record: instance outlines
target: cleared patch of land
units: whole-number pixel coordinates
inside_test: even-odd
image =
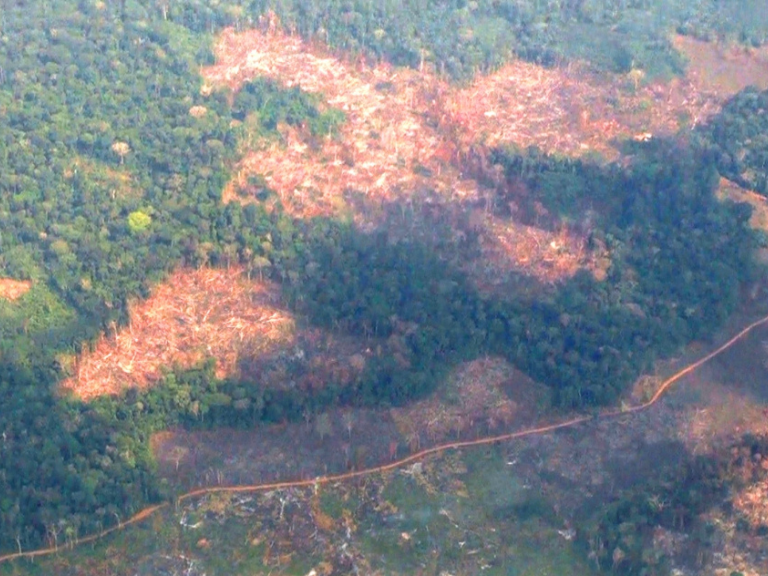
[[[751,85],[764,89],[768,89],[768,47],[753,48],[742,46],[731,46],[702,41],[691,37],[678,35],[673,38],[674,47],[684,54],[688,60],[688,76],[699,91],[716,94],[721,97],[728,97]]]
[[[157,381],[162,376],[161,369],[176,366],[189,367],[209,357],[216,358],[216,374],[223,376],[237,370],[239,356],[246,351],[251,353],[289,342],[294,338],[294,320],[280,308],[276,290],[266,284],[248,281],[241,269],[234,267],[228,270],[218,269],[178,270],[165,282],[157,286],[149,298],[130,307],[130,320],[128,326],[110,334],[103,335],[89,351],[84,352],[77,362],[76,375],[62,382],[61,386],[83,399],[105,394],[115,394],[128,387],[144,388]]]
[[[179,269],[165,282],[157,286],[149,298],[130,307],[130,321],[128,326],[101,337],[90,350],[83,353],[75,363],[73,376],[63,381],[60,385],[84,400],[105,394],[115,394],[128,387],[144,388],[158,381],[164,368],[190,367],[207,358],[215,359],[217,377],[257,374],[263,386],[284,386],[292,384],[310,388],[332,378],[340,382],[348,381],[366,361],[358,354],[361,344],[333,337],[313,328],[298,328],[294,317],[282,306],[275,286],[249,278],[241,267],[227,269]],[[289,372],[291,363],[299,360],[307,364],[302,377],[293,377]]]
[[[568,227],[530,225],[549,214],[524,215],[517,212],[526,190],[504,178],[498,167],[488,164],[488,151],[497,146],[537,147],[546,152],[572,156],[595,155],[616,159],[622,140],[675,134],[682,128],[699,123],[718,110],[723,95],[702,89],[690,78],[645,83],[640,70],[623,76],[593,74],[580,65],[550,69],[515,60],[492,74],[479,76],[467,87],[451,85],[426,67],[420,70],[395,68],[383,62],[372,66],[360,61],[350,62],[329,52],[325,46],[283,33],[275,19],[265,18],[260,28],[238,32],[228,29],[220,36],[216,47],[217,63],[203,70],[208,90],[222,84],[235,92],[251,79],[267,76],[283,85],[321,94],[327,105],[343,110],[347,120],[334,137],[312,138],[305,131],[281,127],[281,142],[267,142],[245,151],[236,176],[225,191],[224,201],[252,202],[261,188],[248,179],[254,175],[276,193],[288,211],[302,218],[320,215],[351,217],[362,230],[385,226],[394,234],[424,234],[433,229],[434,220],[453,231],[457,244],[470,233],[478,238],[480,256],[465,260],[464,267],[482,291],[509,292],[509,279],[517,274],[547,285],[571,276],[580,268],[590,269],[600,279],[610,255],[590,252],[580,234]],[[401,213],[399,220],[386,213],[394,206]],[[499,196],[505,198],[505,206],[497,206]]]
[[[580,236],[565,228],[553,231],[494,216],[495,186],[502,185],[500,172],[483,165],[483,152],[469,148],[478,133],[458,138],[454,121],[444,102],[453,89],[432,74],[380,64],[374,67],[354,66],[297,37],[270,30],[249,30],[238,34],[229,29],[220,37],[217,48],[218,63],[202,71],[208,82],[236,90],[249,80],[264,75],[286,86],[322,94],[327,104],[345,111],[346,121],[336,137],[311,142],[301,131],[283,129],[283,142],[247,152],[239,167],[238,175],[225,192],[224,201],[251,202],[247,176],[258,175],[276,192],[284,206],[296,216],[351,216],[363,230],[382,225],[387,205],[397,205],[404,221],[410,221],[412,228],[430,228],[429,221],[435,214],[459,236],[471,231],[479,233],[482,256],[502,278],[505,272],[516,271],[549,283],[571,276],[580,268],[592,268],[595,262]],[[551,109],[541,104],[541,111],[553,122]]]
[[[156,435],[153,440],[153,448],[162,472],[171,480],[186,487],[208,485],[217,478],[227,484],[248,483],[287,477],[313,477],[328,473],[365,468],[450,439],[521,428],[532,423],[547,404],[548,392],[544,386],[535,383],[500,358],[483,358],[457,366],[434,395],[403,407],[384,409],[335,408],[318,414],[306,414],[304,422],[260,425],[249,431],[221,430],[206,432],[167,431]]]
[[[0,298],[2,298],[10,301],[14,301],[18,299],[28,292],[32,286],[32,282],[13,279],[11,278],[0,278]]]
[[[445,108],[456,127],[456,131],[464,144],[481,144],[487,147],[512,144],[521,147],[535,146],[548,153],[578,156],[598,154],[607,159],[615,159],[618,155],[617,145],[627,139],[674,135],[689,121],[697,122],[718,111],[718,101],[712,94],[698,90],[688,78],[679,78],[666,82],[656,81],[646,84],[639,70],[624,76],[592,73],[576,63],[564,68],[547,69],[522,61],[513,61],[491,75],[478,76],[468,88],[447,90]]]

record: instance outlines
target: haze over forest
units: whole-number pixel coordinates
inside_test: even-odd
[[[426,0],[422,2],[203,0],[50,0],[3,2],[0,28],[0,574],[374,574],[755,575],[768,573],[768,476],[764,378],[768,373],[761,324],[723,348],[733,334],[768,312],[765,267],[768,242],[768,12],[759,0]],[[716,348],[714,360],[667,391],[666,379]],[[436,447],[517,432],[527,437],[456,451]],[[528,434],[528,430],[572,420],[567,431]],[[393,470],[365,472],[435,448]],[[238,485],[246,495],[216,490]],[[266,491],[270,482],[294,483]]]

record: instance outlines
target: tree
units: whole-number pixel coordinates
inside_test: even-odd
[[[112,151],[117,154],[120,159],[120,164],[122,165],[126,156],[130,153],[131,149],[129,145],[125,142],[119,141],[115,141],[111,146]]]
[[[132,211],[128,216],[127,221],[130,231],[135,234],[138,234],[147,230],[153,220],[148,214],[141,210]]]
[[[332,426],[328,412],[324,412],[316,418],[314,427],[316,434],[320,437],[321,441],[328,435],[332,432]]]

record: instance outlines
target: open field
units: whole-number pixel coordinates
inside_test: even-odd
[[[515,272],[548,284],[570,277],[581,267],[600,273],[604,256],[586,249],[583,238],[565,225],[553,230],[537,224],[548,215],[543,207],[534,216],[517,213],[526,190],[517,183],[504,181],[498,167],[488,165],[487,155],[496,146],[538,147],[545,152],[579,156],[588,155],[616,158],[618,145],[625,139],[674,134],[684,125],[698,123],[717,110],[717,99],[695,90],[689,80],[644,85],[641,77],[599,77],[580,67],[547,69],[521,61],[512,62],[491,75],[479,77],[467,87],[452,86],[426,69],[420,71],[348,62],[329,53],[322,47],[282,33],[274,24],[256,30],[224,32],[217,45],[217,64],[202,70],[210,86],[225,85],[235,92],[251,79],[265,77],[321,95],[327,104],[344,112],[347,120],[336,135],[319,141],[298,130],[284,128],[281,140],[245,152],[235,179],[224,192],[225,201],[251,202],[262,187],[249,185],[249,178],[257,177],[276,194],[290,213],[303,217],[322,215],[350,218],[363,229],[385,226],[395,236],[429,234],[437,217],[458,241],[470,233],[479,235],[481,258],[465,267],[481,287]],[[500,189],[509,200],[503,208],[496,205]],[[386,218],[389,206],[394,207],[400,218]],[[500,217],[498,209],[512,216]]]
[[[85,400],[104,394],[114,394],[131,387],[144,388],[158,381],[166,369],[191,367],[208,358],[214,358],[216,377],[244,377],[258,373],[261,382],[268,387],[283,387],[291,382],[304,388],[313,388],[329,378],[341,383],[348,380],[364,366],[363,342],[332,335],[311,327],[299,326],[291,313],[281,304],[277,288],[266,282],[248,278],[242,267],[233,266],[228,269],[180,269],[155,289],[148,299],[131,306],[129,325],[101,338],[75,362],[72,376],[61,383],[62,388]],[[295,372],[299,363],[304,367],[297,376]],[[294,374],[286,372],[293,365]]]

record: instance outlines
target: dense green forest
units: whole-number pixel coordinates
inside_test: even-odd
[[[536,301],[484,297],[436,248],[413,241],[390,242],[386,233],[363,233],[344,221],[296,221],[279,210],[268,212],[260,205],[221,204],[221,193],[240,138],[236,121],[255,115],[265,137],[274,137],[278,122],[303,126],[313,134],[333,134],[344,114],[321,106],[321,97],[256,80],[236,95],[201,90],[200,64],[212,62],[211,34],[224,25],[249,26],[268,6],[262,4],[53,1],[5,4],[0,24],[0,275],[35,281],[32,290],[15,303],[0,302],[0,549],[30,548],[52,538],[70,539],[112,524],[149,502],[172,495],[156,477],[147,441],[152,432],[171,426],[203,427],[283,420],[337,402],[373,405],[400,403],[429,392],[453,364],[483,353],[499,354],[553,389],[556,403],[566,407],[609,403],[651,361],[716,328],[735,307],[739,285],[750,277],[754,238],[747,226],[748,207],[715,201],[715,153],[706,145],[691,150],[680,143],[655,142],[638,150],[629,166],[599,166],[544,156],[536,151],[496,150],[494,156],[510,180],[523,179],[535,198],[560,220],[576,223],[592,208],[599,214],[589,239],[608,248],[614,260],[604,283],[583,272]],[[313,323],[346,333],[385,338],[392,334],[398,319],[418,326],[406,336],[407,366],[386,354],[376,357],[351,388],[330,383],[321,391],[266,392],[257,381],[215,381],[210,362],[191,371],[171,373],[153,390],[85,404],[53,394],[62,373],[57,354],[80,351],[113,323],[125,324],[128,300],[148,295],[150,287],[179,264],[223,266],[238,259],[248,265],[267,259],[291,306]],[[515,2],[339,3],[326,6],[287,2],[274,7],[287,25],[346,49],[416,66],[423,56],[457,78],[497,65],[511,53],[550,63],[564,57],[561,30],[589,36],[590,25],[634,37],[633,28],[619,26],[627,14],[646,14],[655,27],[660,5],[633,1],[620,12],[595,3]],[[704,17],[691,20],[694,30],[763,41],[751,28],[723,30]],[[621,70],[643,61],[625,54],[603,62]],[[669,51],[667,44],[649,40],[632,49]],[[700,2],[697,14],[718,14],[719,4]],[[748,119],[753,109],[736,111]],[[669,22],[683,26],[679,14]]]
[[[696,131],[696,138],[699,146],[711,150],[716,159],[718,170],[725,176],[746,188],[768,196],[768,92],[762,92],[754,88],[748,88],[731,98],[717,117]]]

